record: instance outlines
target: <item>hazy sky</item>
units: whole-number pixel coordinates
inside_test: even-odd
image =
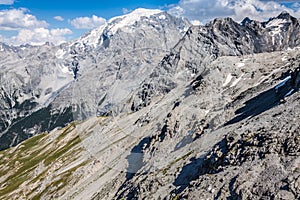
[[[6,42],[12,44],[17,44],[30,43],[34,40],[42,43],[48,41],[58,44],[78,37],[89,30],[99,26],[103,24],[112,17],[125,14],[137,8],[161,9],[169,12],[172,14],[185,17],[196,23],[205,23],[216,17],[231,17],[238,21],[242,20],[245,16],[258,20],[264,20],[277,15],[284,10],[289,12],[296,17],[300,17],[300,2],[291,0],[282,1],[256,0],[161,0],[145,0],[147,1],[131,0],[124,1],[116,0],[83,0],[85,1],[64,0],[0,0],[0,42]]]

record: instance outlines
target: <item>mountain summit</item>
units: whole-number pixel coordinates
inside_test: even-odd
[[[119,31],[125,32],[129,34],[134,32],[139,29],[139,26],[144,25],[146,28],[148,24],[149,25],[154,27],[159,28],[161,21],[165,20],[166,21],[171,20],[168,22],[172,23],[172,21],[169,14],[160,10],[155,10],[139,8],[128,14],[120,16],[115,17],[109,20],[103,25],[98,28],[91,31],[82,37],[78,40],[76,42],[86,45],[91,45],[95,47],[103,45],[107,45],[107,39],[111,38]],[[186,31],[186,27],[182,26],[182,35]]]

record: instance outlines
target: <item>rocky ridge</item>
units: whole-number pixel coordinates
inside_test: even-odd
[[[133,109],[135,110],[150,103],[152,96],[167,92],[173,89],[178,83],[175,81],[192,81],[194,76],[203,73],[207,72],[209,64],[218,57],[225,56],[237,56],[257,53],[270,52],[284,50],[295,47],[299,45],[299,21],[287,13],[283,12],[278,16],[266,22],[259,22],[246,19],[240,24],[234,21],[230,18],[220,19],[216,19],[204,26],[195,26],[190,28],[183,39],[176,45],[171,53],[165,56],[158,67],[156,67],[150,77],[144,81],[136,95],[136,99],[133,103]]]

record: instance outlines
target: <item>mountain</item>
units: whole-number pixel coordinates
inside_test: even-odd
[[[140,81],[150,73],[153,66],[157,65],[161,57],[173,47],[183,35],[190,25],[188,21],[174,17],[164,12],[157,10],[138,9],[133,12],[124,16],[113,18],[105,25],[92,31],[79,39],[59,46],[48,44],[41,46],[30,46],[14,47],[4,46],[5,50],[0,52],[1,59],[0,64],[2,70],[0,76],[3,83],[1,89],[1,100],[0,105],[1,109],[0,128],[1,135],[0,150],[13,146],[34,135],[45,131],[49,131],[56,127],[61,127],[74,120],[83,119],[97,113],[106,113],[108,108],[122,100],[129,92],[137,87]],[[101,102],[103,108],[98,108]],[[116,93],[120,93],[119,97]]]
[[[91,31],[80,38],[74,43],[79,43],[82,46],[87,46],[87,45],[96,47],[103,45],[106,49],[109,45],[110,38],[120,37],[118,33],[123,32],[128,34],[135,33],[141,26],[145,26],[142,28],[155,28],[159,35],[151,35],[153,37],[153,40],[157,39],[156,37],[163,33],[166,36],[173,37],[168,33],[170,33],[168,27],[177,28],[181,34],[185,33],[188,26],[190,26],[189,22],[182,23],[183,19],[175,18],[166,13],[159,10],[152,10],[139,8],[128,14],[112,18],[106,23],[98,28]],[[170,49],[175,45],[172,43],[170,44],[171,41],[166,40],[165,43],[159,44],[156,48],[165,48]],[[141,29],[139,34],[144,34],[145,38],[148,35],[147,31]],[[139,45],[143,45],[142,41],[134,41],[138,44],[131,44],[136,46],[138,49]],[[162,25],[167,27],[167,29],[163,29]],[[165,22],[170,22],[170,24],[165,24]],[[113,43],[118,41],[114,41],[117,39],[113,39]],[[117,42],[120,42],[127,42],[123,40]],[[150,36],[151,32],[150,31],[149,36]],[[140,44],[137,43],[141,42]]]
[[[209,70],[208,65],[219,57],[224,56],[237,56],[258,53],[278,51],[296,47],[300,45],[299,36],[300,27],[298,20],[287,13],[281,13],[278,17],[273,18],[266,22],[259,22],[248,19],[242,21],[249,21],[249,23],[237,23],[230,18],[220,19],[216,19],[204,26],[195,26],[190,28],[185,35],[169,54],[164,57],[159,66],[155,68],[152,74],[143,83],[135,96],[132,106],[133,110],[137,110],[141,107],[148,105],[152,97],[169,92],[177,85],[191,81],[195,83],[199,82],[196,78],[202,78],[196,75],[206,74]]]
[[[52,90],[49,98],[30,96],[31,102],[18,109],[22,113],[27,112],[19,122],[20,126],[45,120],[44,113],[51,113],[48,122],[53,130],[33,137],[13,147],[0,152],[0,197],[6,199],[189,199],[300,199],[300,185],[299,92],[300,80],[299,21],[285,12],[265,22],[254,21],[248,18],[240,24],[229,18],[216,19],[204,26],[191,26],[187,21],[156,10],[147,11],[139,9],[130,14],[112,19],[108,23],[72,42],[58,46],[24,47],[1,54],[4,60],[0,68],[12,70],[10,80],[20,80],[13,85],[6,81],[1,100],[7,107],[7,113],[16,108],[12,97],[4,94],[14,94],[20,99],[17,93],[12,92],[15,86],[31,81],[28,93],[22,92],[22,97],[34,93],[41,84],[32,80],[44,79],[39,69],[52,72],[46,82],[57,84],[59,89]],[[18,136],[17,132],[7,132],[3,135]],[[24,64],[32,64],[27,73]],[[70,120],[67,126],[56,124]],[[60,70],[50,71],[60,64]]]

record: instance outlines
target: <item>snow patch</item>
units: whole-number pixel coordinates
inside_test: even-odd
[[[241,75],[241,76],[232,83],[230,87],[233,87],[237,85],[242,78],[243,78],[244,74]]]
[[[160,14],[159,19],[164,20],[166,19],[166,16],[165,15],[161,15]]]
[[[287,23],[288,21],[284,19],[274,19],[270,21],[266,24],[266,28],[270,28],[271,30],[269,34],[270,34],[271,37],[272,35],[272,42],[274,46],[276,40],[278,40],[275,36],[279,34],[281,31],[282,26],[283,28],[284,23]],[[279,41],[281,45],[281,40],[279,40]]]
[[[281,26],[282,28],[282,24],[287,23],[287,20],[283,19],[274,19],[270,21],[266,24],[266,28],[274,27],[277,26]]]
[[[205,116],[211,111],[209,110],[205,110]]]
[[[92,30],[87,34],[81,37],[78,42],[80,42],[82,44],[91,45],[89,46],[97,47],[98,43],[99,43],[99,39],[101,36],[104,30],[107,25],[108,24],[105,24],[97,28]]]
[[[223,85],[223,87],[227,86],[231,81],[233,77],[231,74],[228,74],[225,81]]]
[[[286,97],[290,95],[291,95],[294,90],[295,89],[291,89],[284,97]]]
[[[59,49],[55,54],[55,56],[59,59],[63,59],[66,52],[62,49]]]
[[[236,65],[238,68],[246,66],[245,65],[245,63],[237,63]]]
[[[269,34],[270,34],[271,37],[272,35],[272,42],[274,46],[276,40],[278,40],[275,36],[279,34],[280,34],[281,30],[281,28],[284,26],[282,25],[288,21],[284,19],[275,19],[271,20],[271,21],[267,23],[266,28],[270,28],[271,30]],[[281,40],[279,40],[279,41],[281,45]]]
[[[291,76],[290,76],[286,77],[286,78],[282,80],[283,81],[279,83],[275,88],[275,90],[279,90],[277,89],[281,87],[284,85],[285,85],[286,82],[291,79]]]
[[[69,67],[67,67],[63,65],[59,65],[59,67],[61,71],[61,72],[71,74],[73,74],[73,72],[70,72],[68,68]]]
[[[192,25],[197,26],[198,26],[202,25],[201,21],[197,20],[193,20],[191,21]]]

